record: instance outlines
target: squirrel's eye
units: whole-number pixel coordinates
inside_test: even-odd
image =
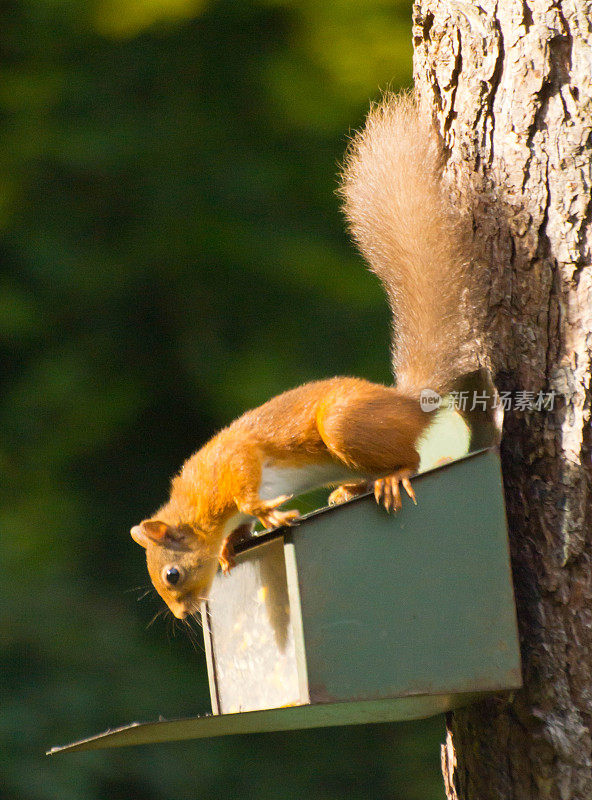
[[[174,566],[164,567],[163,574],[163,578],[165,582],[174,587],[181,579],[182,575],[181,571],[178,567]]]

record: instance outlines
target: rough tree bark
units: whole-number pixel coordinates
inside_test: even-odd
[[[482,281],[487,293],[487,327],[495,343],[493,363],[499,390],[556,393],[553,411],[506,411],[502,452],[525,687],[512,698],[493,699],[450,715],[442,761],[447,794],[449,800],[590,800],[592,796],[592,636],[590,364],[592,344],[592,277],[590,255],[592,240],[592,3],[582,0],[418,0],[414,7],[415,81],[423,99],[431,104],[450,152],[449,169],[472,176],[475,194],[474,220],[477,239],[490,267]]]

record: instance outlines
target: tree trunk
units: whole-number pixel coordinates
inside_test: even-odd
[[[592,603],[590,469],[591,458],[590,395],[590,363],[592,343],[592,277],[590,265],[592,204],[592,3],[585,0],[418,0],[414,7],[415,79],[422,99],[431,105],[449,150],[448,169],[458,176],[471,176],[476,238],[488,267],[479,278],[486,297],[488,331],[494,344],[493,364],[498,390],[512,392],[512,408],[506,411],[502,453],[515,588],[522,648],[524,689],[509,698],[495,698],[450,715],[442,760],[447,796],[459,800],[592,799]],[[518,392],[555,393],[552,410],[521,409],[528,397]]]

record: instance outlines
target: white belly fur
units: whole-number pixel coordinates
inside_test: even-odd
[[[342,465],[330,463],[317,465],[311,464],[300,467],[290,466],[284,466],[277,462],[268,461],[263,464],[259,495],[262,500],[270,500],[283,494],[296,495],[331,484],[349,481],[364,480],[364,477],[348,469]]]
[[[224,526],[223,532],[225,537],[227,536],[238,527],[243,524],[247,522],[252,522],[253,517],[241,512],[239,512],[229,519]]]

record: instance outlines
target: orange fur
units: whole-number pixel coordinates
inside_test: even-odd
[[[408,477],[419,466],[418,442],[433,418],[422,412],[417,399],[422,387],[441,391],[472,366],[471,337],[468,326],[467,249],[463,226],[453,215],[441,182],[442,149],[435,132],[419,113],[412,97],[389,98],[371,111],[364,130],[354,139],[347,158],[341,189],[351,230],[367,260],[384,284],[395,318],[394,357],[398,388],[381,386],[354,378],[336,378],[310,383],[279,395],[237,419],[192,456],[172,482],[170,500],[150,519],[132,529],[132,537],[146,549],[149,573],[157,590],[177,617],[195,612],[210,588],[218,561],[228,570],[233,557],[229,539],[235,529],[258,517],[267,527],[291,523],[297,513],[278,509],[301,486],[343,484],[331,497],[333,501],[348,499],[375,480],[375,496],[389,511],[400,506],[399,482],[414,500]]]

